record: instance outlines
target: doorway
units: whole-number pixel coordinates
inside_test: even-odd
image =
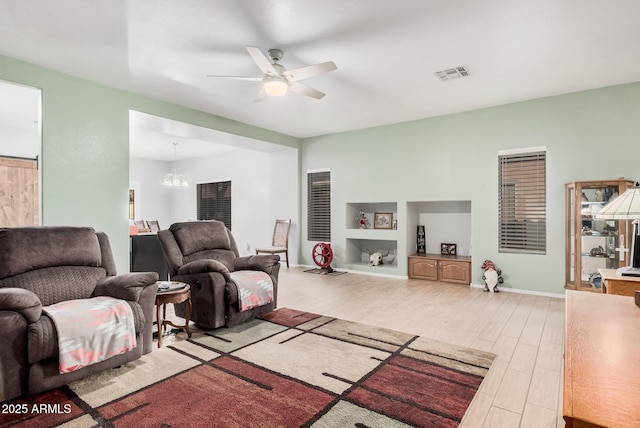
[[[41,93],[40,89],[4,81],[0,81],[0,97],[3,101],[0,105],[0,227],[28,226],[41,224],[40,170],[39,165],[41,146],[40,117],[40,107]]]
[[[23,159],[0,156],[0,227],[30,226],[39,224],[39,198],[38,159]]]

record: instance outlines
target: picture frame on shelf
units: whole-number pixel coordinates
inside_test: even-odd
[[[441,255],[457,255],[457,244],[447,243],[441,243]]]
[[[393,219],[393,213],[374,213],[374,229],[392,229]]]

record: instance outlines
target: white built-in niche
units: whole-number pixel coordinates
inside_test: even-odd
[[[471,201],[416,201],[406,203],[406,211],[404,204],[399,207],[398,202],[351,202],[346,204],[346,221],[345,268],[365,272],[403,276],[407,276],[407,256],[417,253],[417,225],[424,225],[426,233],[426,253],[439,254],[441,243],[456,244],[459,255],[469,256],[471,240]],[[376,213],[391,213],[393,218],[397,223],[397,228],[379,229],[374,228],[374,217]],[[388,256],[383,266],[368,267],[369,252],[382,252]],[[358,215],[361,211],[367,219],[367,228],[359,229]]]
[[[393,226],[393,220],[397,220],[398,211],[396,202],[353,202],[346,205],[346,263],[349,269],[375,272],[389,274],[398,274],[398,231]],[[389,228],[376,229],[374,223],[375,213],[382,214],[391,214]],[[369,253],[382,252],[384,256],[384,264],[380,266],[368,267]],[[362,211],[367,221],[366,229],[361,229],[358,218]]]
[[[424,225],[426,234],[426,253],[440,254],[442,243],[457,244],[457,255],[471,256],[471,201],[420,201],[407,203],[407,226],[406,249],[408,255],[415,254],[417,250],[417,225]]]

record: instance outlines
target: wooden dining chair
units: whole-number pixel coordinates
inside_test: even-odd
[[[286,265],[289,269],[288,240],[291,224],[291,219],[285,220],[276,220],[272,241],[272,245],[267,247],[260,247],[255,249],[256,254],[262,253],[275,254],[284,253],[286,258]]]

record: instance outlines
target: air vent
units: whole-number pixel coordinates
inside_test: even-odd
[[[455,79],[465,77],[469,75],[468,71],[463,67],[455,67],[457,68],[446,69],[448,70],[439,71],[435,73],[438,78],[442,81],[446,81]]]

